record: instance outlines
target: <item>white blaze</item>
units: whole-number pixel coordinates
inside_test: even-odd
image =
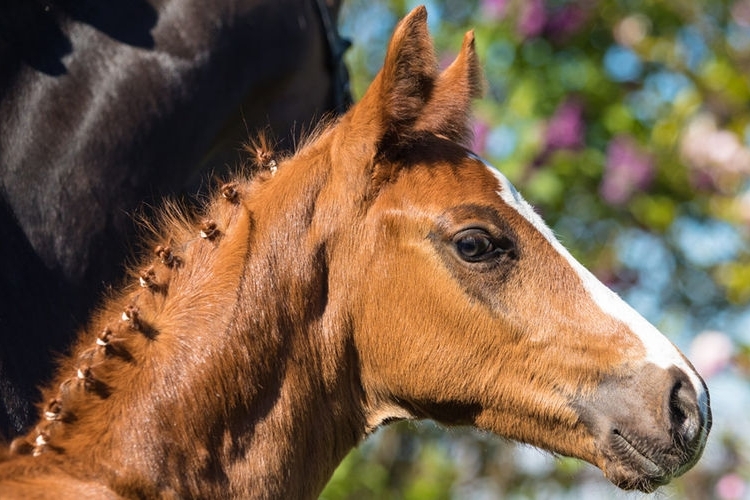
[[[482,162],[496,177],[501,185],[498,194],[506,204],[513,208],[533,225],[548,241],[555,250],[566,259],[579,276],[585,289],[596,304],[607,314],[627,325],[630,329],[642,342],[646,350],[646,360],[666,369],[675,366],[688,375],[702,405],[707,405],[707,396],[699,377],[674,345],[660,332],[621,298],[597,279],[593,274],[581,265],[557,239],[551,230],[503,174],[477,156],[470,154],[471,158]]]

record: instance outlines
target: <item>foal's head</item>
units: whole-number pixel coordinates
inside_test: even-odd
[[[472,424],[497,434],[586,460],[600,467],[608,478],[621,487],[651,490],[692,466],[702,452],[710,424],[707,388],[688,361],[664,336],[574,260],[506,178],[461,145],[467,144],[469,107],[482,86],[471,32],[467,35],[455,63],[438,75],[423,9],[416,9],[398,26],[388,49],[384,67],[359,104],[333,129],[331,143],[338,192],[348,194],[335,200],[340,208],[356,203],[362,220],[340,228],[340,241],[331,251],[338,265],[332,266],[330,282],[347,284],[338,297],[350,311],[367,403],[370,429],[393,418],[432,418],[447,424]]]

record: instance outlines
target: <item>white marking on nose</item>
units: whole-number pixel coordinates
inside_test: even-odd
[[[498,193],[505,203],[513,208],[530,222],[547,240],[556,251],[563,256],[579,276],[584,287],[594,302],[607,314],[627,325],[630,329],[642,342],[646,350],[646,360],[666,369],[675,366],[688,375],[701,403],[706,406],[707,397],[704,386],[696,372],[692,369],[676,347],[660,332],[643,317],[615,293],[602,283],[570,254],[568,250],[560,243],[543,220],[523,198],[505,176],[478,156],[470,153],[469,157],[483,163],[498,180],[500,185]]]

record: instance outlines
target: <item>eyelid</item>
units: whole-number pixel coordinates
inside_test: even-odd
[[[498,230],[493,228],[487,224],[479,221],[475,223],[463,224],[452,233],[451,239],[455,240],[459,235],[468,231],[477,231],[486,233],[490,238],[496,239],[500,237],[502,233]]]

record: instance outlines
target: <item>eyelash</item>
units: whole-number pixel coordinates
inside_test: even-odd
[[[498,257],[513,250],[513,243],[507,238],[497,239],[484,230],[479,228],[470,228],[457,233],[453,238],[453,244],[459,257],[463,260],[470,263],[479,262],[484,262]]]

